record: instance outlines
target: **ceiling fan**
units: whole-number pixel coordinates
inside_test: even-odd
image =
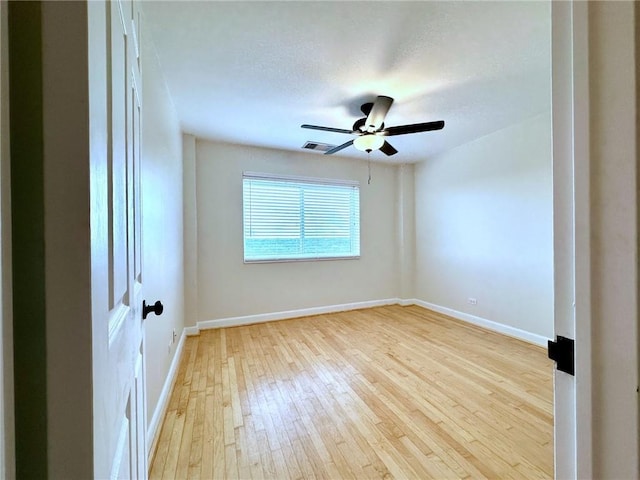
[[[405,125],[385,128],[384,119],[394,100],[387,96],[378,96],[374,103],[365,103],[361,106],[361,110],[366,117],[356,120],[351,130],[305,124],[300,127],[304,128],[354,135],[358,137],[326,151],[325,155],[335,153],[352,145],[360,150],[368,152],[378,149],[388,156],[396,154],[397,150],[382,137],[408,134],[443,129],[445,121],[437,121]]]

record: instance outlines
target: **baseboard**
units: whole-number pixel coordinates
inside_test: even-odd
[[[198,335],[200,332],[200,328],[197,326],[193,326],[189,327],[186,327],[184,328],[184,332],[186,336],[191,336]]]
[[[517,328],[502,324],[476,316],[416,299],[402,300],[402,302],[408,302],[407,305],[414,304],[436,312],[444,314],[465,322],[472,324],[515,338],[547,348],[547,338],[543,336],[525,331]]]
[[[245,325],[315,315],[376,307],[395,304],[403,306],[417,305],[490,330],[541,346],[547,347],[547,337],[535,334],[516,328],[452,309],[417,299],[410,299],[391,298],[387,299],[359,302],[294,310],[244,316],[223,318],[198,322],[196,327],[185,327],[185,335],[197,335],[202,330]]]
[[[176,350],[168,372],[166,378],[147,431],[147,439],[149,466],[153,455],[159,435],[161,426],[166,412],[180,362],[185,341],[186,336],[185,329],[182,334],[177,344]]]
[[[235,317],[225,318],[198,322],[197,327],[191,327],[200,330],[245,325],[307,316],[331,313],[390,305],[398,304],[400,300],[396,298],[359,302],[344,304],[309,308],[303,309]]]

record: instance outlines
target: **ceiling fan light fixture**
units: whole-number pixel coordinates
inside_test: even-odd
[[[376,135],[370,134],[367,134],[360,136],[354,140],[353,145],[359,150],[367,152],[380,149],[383,145],[385,140],[381,137]]]

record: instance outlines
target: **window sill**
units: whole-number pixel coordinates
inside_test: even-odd
[[[343,257],[323,257],[301,258],[272,259],[252,260],[244,260],[243,263],[246,264],[253,264],[276,263],[306,262],[326,261],[345,260],[359,260],[361,256],[345,256]]]

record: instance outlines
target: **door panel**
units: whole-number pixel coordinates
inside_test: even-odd
[[[109,250],[111,302],[109,306],[129,305],[127,294],[128,288],[127,253],[128,232],[127,225],[127,149],[128,137],[127,121],[128,107],[127,36],[126,23],[123,14],[121,2],[112,2],[111,7],[110,30],[111,40],[110,45],[109,66],[111,73],[108,99],[111,121],[109,163],[110,196],[109,227],[110,239]]]
[[[130,460],[129,456],[131,439],[130,434],[130,423],[129,418],[126,416],[121,419],[118,438],[113,461],[110,478],[113,479],[121,479],[130,478]]]
[[[135,473],[135,478],[140,479],[146,478],[148,469],[147,466],[146,442],[139,440],[146,439],[146,413],[145,386],[143,353],[141,349],[136,365],[134,385],[132,392],[135,408],[136,415],[135,422],[135,451],[136,457],[135,466],[137,470]]]
[[[131,90],[132,100],[131,105],[132,119],[131,123],[132,127],[131,151],[132,155],[132,175],[131,182],[133,203],[138,207],[133,210],[132,221],[132,256],[133,279],[136,285],[141,285],[142,279],[142,263],[141,220],[141,151],[142,121],[141,102],[139,86],[141,84],[136,61],[132,70],[131,80],[132,78]]]

